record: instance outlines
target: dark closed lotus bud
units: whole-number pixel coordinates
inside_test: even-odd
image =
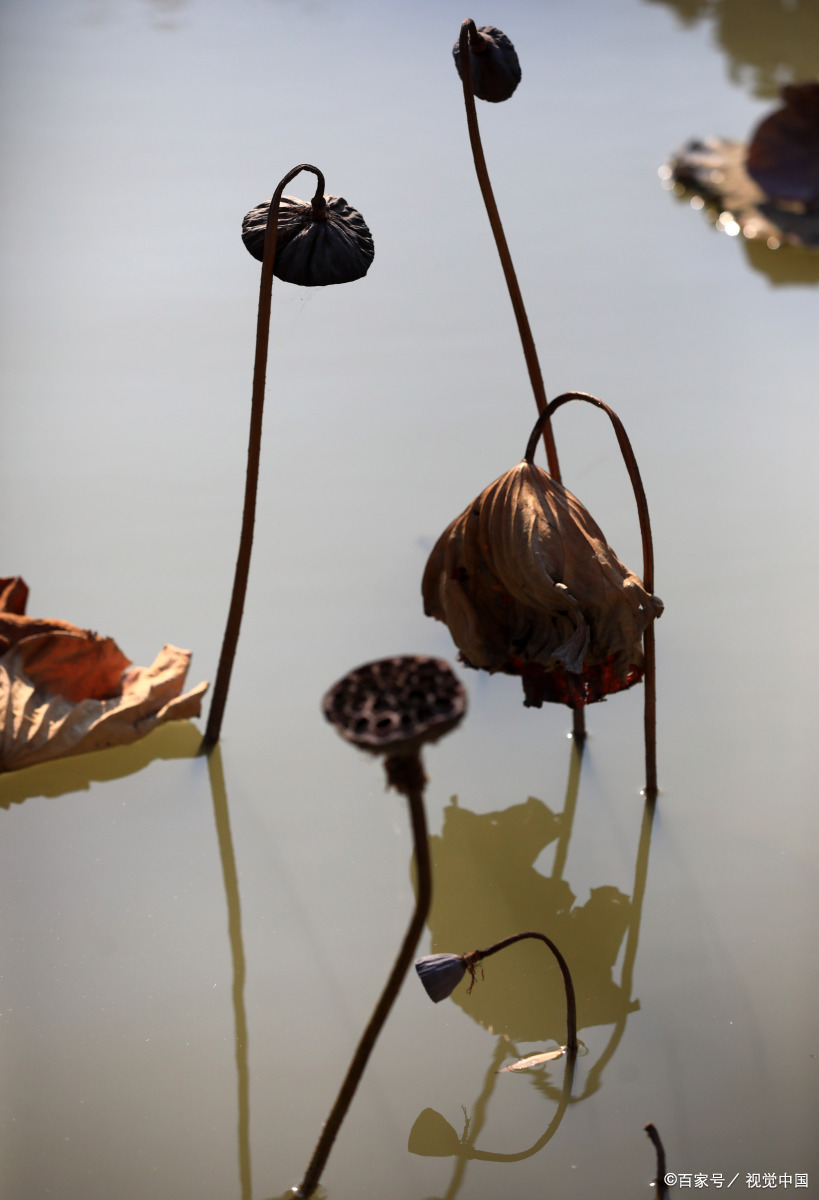
[[[782,89],[783,106],[762,121],[754,132],[748,150],[746,165],[748,173],[768,196],[776,200],[795,201],[810,205],[819,204],[819,81],[788,86]]]
[[[470,28],[469,41],[473,91],[476,97],[489,102],[501,102],[511,97],[521,79],[522,73],[517,54],[510,39],[498,28],[490,25],[479,27],[476,33]],[[453,48],[453,55],[458,72],[461,77],[460,43],[456,42]]]
[[[436,1004],[449,997],[466,973],[466,966],[463,956],[445,953],[424,956],[416,960],[415,967],[419,977],[427,993]]]
[[[362,749],[391,756],[413,755],[422,744],[438,740],[458,724],[466,711],[466,691],[445,661],[423,656],[402,656],[368,663],[347,674],[325,695],[322,706],[325,715],[340,735]]]
[[[575,709],[639,682],[645,670],[641,638],[648,624],[662,612],[663,605],[616,556],[597,525],[579,500],[538,466],[525,459],[489,486],[441,535],[428,560],[422,586],[426,614],[447,623],[465,666],[522,676],[526,705],[540,707],[544,700],[562,702]]]
[[[343,197],[326,195],[310,202],[283,195],[279,206],[275,259],[273,273],[281,280],[301,286],[323,286],[353,281],[366,275],[374,256],[373,238],[361,214],[350,206]],[[242,237],[247,250],[259,261],[263,261],[265,237],[270,201],[266,201],[250,211],[243,220]]]

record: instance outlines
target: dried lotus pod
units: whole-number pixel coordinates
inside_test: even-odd
[[[343,197],[328,195],[304,201],[292,196],[282,195],[279,206],[276,251],[273,273],[283,281],[302,286],[324,286],[354,281],[365,276],[374,258],[373,238],[361,214],[349,205]],[[242,237],[247,250],[259,261],[263,261],[265,238],[270,204],[269,200],[253,208],[243,219]]]
[[[423,656],[402,656],[367,663],[346,675],[325,694],[322,707],[325,715],[342,737],[364,750],[389,756],[414,754],[423,743],[436,741],[456,726],[466,712],[466,691],[445,661]]]
[[[575,496],[532,461],[536,435],[546,418],[545,412],[537,423],[524,460],[487,487],[440,536],[428,560],[422,584],[425,613],[447,624],[466,666],[522,676],[526,706],[540,707],[544,701],[562,702],[576,709],[637,683],[644,674],[642,635],[664,606],[617,557],[589,513]]]
[[[473,22],[469,22],[469,55],[474,95],[484,101],[496,103],[509,99],[520,82],[522,74],[518,56],[510,39],[499,29],[491,25],[476,28]],[[461,41],[454,44],[452,53],[458,73],[462,78],[461,57]]]

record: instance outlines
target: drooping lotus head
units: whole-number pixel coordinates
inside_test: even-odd
[[[617,557],[598,526],[578,499],[527,457],[489,486],[441,535],[428,560],[422,584],[425,613],[447,624],[465,666],[522,676],[526,705],[540,707],[544,701],[562,702],[575,709],[638,683],[644,672],[642,635],[649,623],[663,611],[663,605]]]
[[[372,235],[361,214],[342,197],[331,195],[315,196],[312,201],[304,201],[292,196],[282,195],[279,204],[276,256],[273,271],[283,281],[302,286],[324,286],[355,281],[366,274],[373,260],[374,250]],[[259,261],[263,261],[266,231],[271,201],[266,201],[253,208],[243,219],[242,237],[247,250]]]
[[[498,103],[510,98],[521,80],[522,74],[518,56],[510,39],[497,27],[489,25],[476,28],[472,21],[464,23],[469,27],[468,40],[469,57],[474,95],[487,102]],[[458,74],[462,77],[461,44],[460,40],[453,45],[453,57]]]

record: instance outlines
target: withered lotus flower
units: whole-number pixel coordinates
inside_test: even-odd
[[[663,610],[662,602],[619,560],[591,515],[571,492],[532,462],[537,436],[548,415],[544,412],[535,427],[525,458],[486,488],[441,535],[428,560],[422,586],[426,614],[447,623],[465,666],[522,676],[526,705],[540,707],[544,701],[557,701],[576,709],[636,684],[644,674],[643,632]],[[549,413],[564,400],[563,396],[549,406]],[[567,398],[587,398],[572,392]]]
[[[0,771],[15,770],[65,756],[134,742],[167,721],[198,716],[207,682],[181,695],[191,657],[190,652],[166,644],[149,668],[134,666],[113,640],[60,620],[38,619],[25,616],[26,585],[19,579],[0,579]]]
[[[501,102],[511,97],[522,77],[518,56],[510,39],[499,29],[491,25],[477,27],[471,20],[464,23],[468,37],[468,48],[472,87],[475,96],[487,102]],[[460,39],[454,44],[452,53],[459,76],[463,77],[461,60],[462,48]]]
[[[354,281],[365,276],[375,256],[372,236],[361,214],[349,205],[343,197],[317,194],[311,201],[304,201],[292,196],[282,195],[279,203],[276,254],[273,273],[283,281],[302,286],[324,286]],[[244,217],[242,229],[242,238],[247,249],[258,261],[263,261],[265,240],[271,200],[258,205]]]

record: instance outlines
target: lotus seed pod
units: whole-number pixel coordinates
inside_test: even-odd
[[[510,39],[498,28],[490,25],[478,27],[479,38],[473,41],[474,35],[470,36],[470,61],[472,76],[472,86],[475,96],[483,100],[495,103],[504,101],[511,97],[521,79],[521,68],[517,54]],[[453,48],[453,55],[459,76],[461,76],[460,45],[457,41]]]
[[[301,286],[323,286],[348,282],[364,277],[374,257],[373,239],[361,214],[350,206],[343,197],[327,195],[312,202],[285,195],[281,197],[278,220],[274,273],[281,280]],[[265,238],[270,202],[266,201],[250,211],[243,220],[242,237],[247,250],[259,261],[263,261]]]
[[[423,656],[404,656],[375,661],[361,666],[338,681],[325,696],[322,707],[325,715],[340,735],[362,749],[391,756],[413,755],[424,743],[438,740],[458,724],[466,712],[466,692],[446,661]]]

